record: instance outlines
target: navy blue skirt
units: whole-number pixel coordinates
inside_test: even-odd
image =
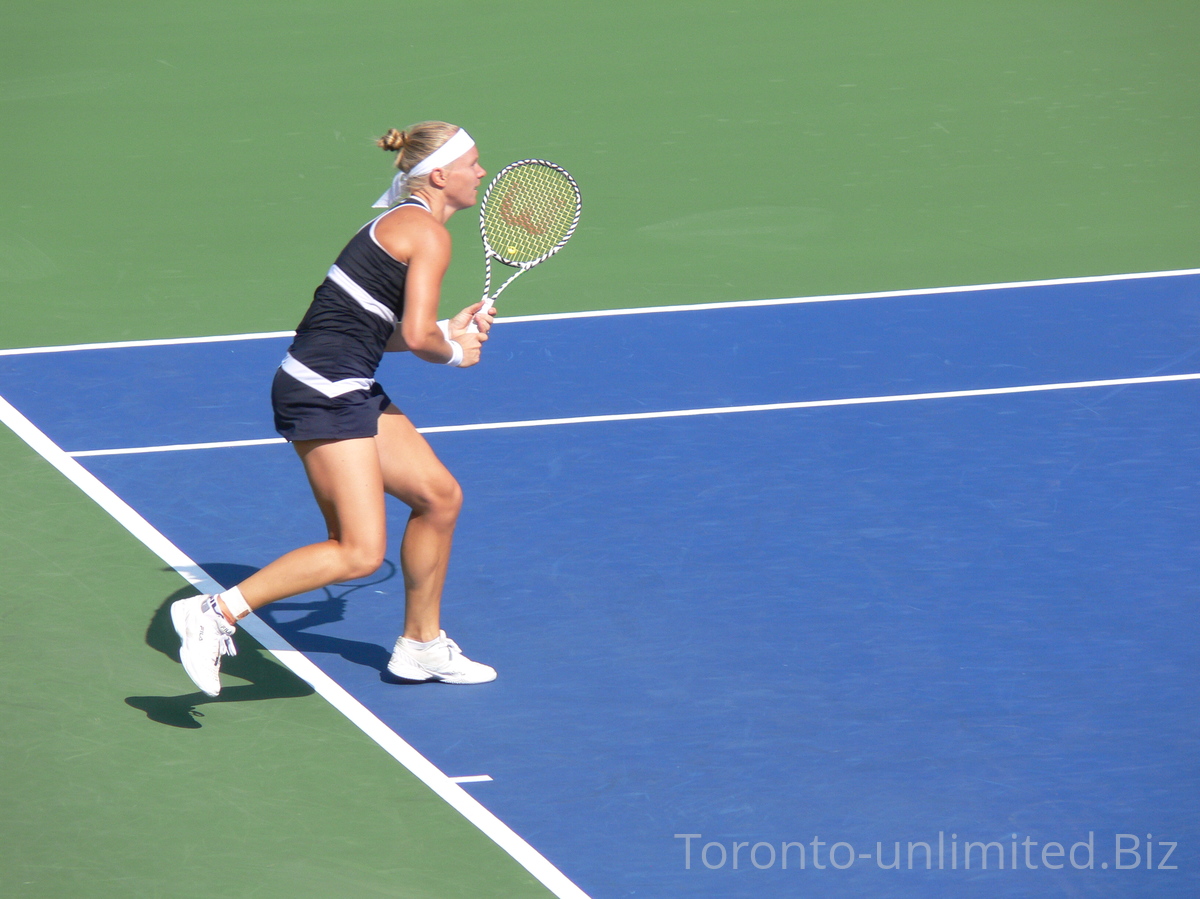
[[[275,427],[278,433],[288,441],[375,437],[378,431],[378,418],[392,402],[378,383],[374,383],[369,390],[357,390],[335,397],[329,397],[297,380],[282,370],[277,370],[273,381],[271,394]]]

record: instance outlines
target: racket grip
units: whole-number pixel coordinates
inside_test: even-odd
[[[483,299],[483,305],[476,315],[486,313],[492,309],[494,305],[493,299],[485,296]],[[477,333],[479,329],[473,316],[468,326],[467,330],[473,333]]]

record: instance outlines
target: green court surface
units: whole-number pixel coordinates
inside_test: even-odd
[[[583,221],[570,247],[505,293],[500,311],[511,314],[875,291],[1192,268],[1200,264],[1200,5],[1181,2],[745,2],[558,3],[206,2],[13,2],[6,6],[0,42],[0,100],[7,138],[0,147],[0,346],[18,347],[282,330],[295,326],[324,271],[390,179],[390,159],[371,144],[385,129],[432,117],[462,123],[477,139],[490,172],[519,157],[542,156],[568,167],[584,191]],[[0,716],[0,896],[517,897],[549,895],[534,878],[265,653],[238,661],[249,687],[193,708],[161,611],[187,585],[9,431],[2,433]],[[445,288],[447,311],[478,297],[483,271],[473,215],[455,218],[456,259]],[[764,335],[764,352],[787,353],[788,334]]]

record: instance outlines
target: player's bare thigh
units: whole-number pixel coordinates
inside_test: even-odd
[[[380,416],[377,438],[378,455],[385,490],[420,513],[435,512],[456,517],[461,504],[462,495],[458,482],[438,458],[428,443],[411,422],[396,406],[392,405]]]
[[[371,553],[381,552],[386,542],[386,513],[384,505],[384,486],[378,449],[373,438],[358,439],[297,441],[294,446],[304,466],[315,498],[326,521],[330,538],[348,546],[354,546]]]

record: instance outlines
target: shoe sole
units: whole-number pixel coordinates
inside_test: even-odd
[[[181,600],[173,604],[171,608],[171,617],[173,625],[181,641],[180,661],[189,677],[197,688],[206,695],[213,697],[219,696],[220,688],[219,683],[216,692],[211,692],[200,683],[188,662],[187,658],[182,651],[182,644],[186,642],[186,613]]]
[[[397,674],[387,667],[382,674],[383,680],[388,683],[410,685],[437,682],[435,677],[413,677],[406,675]]]
[[[496,679],[496,673],[484,680],[454,678],[436,674],[432,674],[425,670],[413,665],[405,666],[397,670],[398,666],[393,666],[390,662],[386,670],[388,675],[403,683],[425,683],[436,682],[459,685],[468,685],[488,683]]]
[[[397,665],[390,661],[386,669],[387,674],[398,681],[409,683],[424,683],[437,680],[418,666],[412,665]]]

